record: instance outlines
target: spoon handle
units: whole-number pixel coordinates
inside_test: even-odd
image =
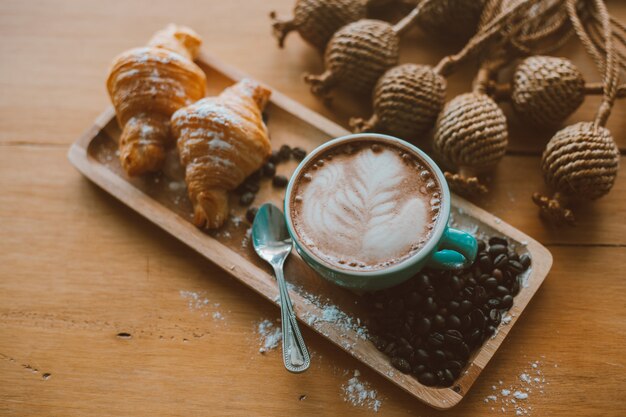
[[[277,266],[274,268],[279,288],[281,313],[281,322],[283,338],[282,339],[282,348],[284,364],[287,370],[294,373],[300,373],[306,371],[310,365],[310,356],[300,331],[289,295],[284,277],[282,266]]]

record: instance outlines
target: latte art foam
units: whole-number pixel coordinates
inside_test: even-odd
[[[302,171],[294,184],[290,213],[296,231],[302,243],[318,257],[341,269],[371,270],[387,267],[403,260],[420,249],[428,239],[436,221],[440,205],[441,190],[435,177],[421,160],[399,148],[382,143],[358,142],[332,149],[310,164]]]

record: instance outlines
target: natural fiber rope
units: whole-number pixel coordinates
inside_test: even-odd
[[[552,199],[537,193],[533,194],[533,200],[540,208],[541,215],[552,222],[573,224],[575,219],[572,211],[565,206],[570,198],[593,200],[605,195],[613,186],[619,165],[619,151],[609,131],[605,126],[618,92],[619,74],[619,60],[614,48],[611,21],[605,6],[602,0],[592,0],[601,21],[606,56],[602,58],[579,17],[575,0],[568,0],[567,5],[568,14],[577,35],[587,51],[593,58],[602,76],[603,98],[593,122],[580,122],[562,129],[550,140],[542,157],[542,168],[546,183],[557,191]]]

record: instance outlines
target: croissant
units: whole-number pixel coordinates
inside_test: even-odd
[[[128,175],[133,176],[159,170],[165,161],[165,149],[173,142],[170,130],[170,118],[175,111],[204,97],[206,86],[206,77],[203,71],[192,61],[197,55],[201,40],[195,32],[188,28],[174,25],[170,25],[165,29],[156,33],[147,47],[136,48],[126,51],[114,59],[107,82],[107,89],[116,111],[118,122],[123,128],[119,143],[120,161]]]
[[[269,90],[253,80],[245,79],[226,89],[218,96],[203,99],[174,113],[172,120],[172,129],[177,142],[181,163],[185,168],[185,175],[189,196],[194,208],[194,222],[197,227],[218,228],[226,221],[229,212],[228,191],[235,189],[251,174],[260,168],[271,153],[271,147],[266,127],[263,122],[261,114],[271,94]]]

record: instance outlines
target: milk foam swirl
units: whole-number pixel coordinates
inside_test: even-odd
[[[312,250],[333,263],[348,264],[352,266],[367,267],[393,262],[407,254],[429,235],[428,225],[434,221],[430,203],[431,195],[419,193],[418,188],[424,188],[415,168],[404,162],[398,152],[385,147],[376,152],[366,147],[351,155],[337,157],[318,166],[310,172],[310,181],[297,191],[301,202],[296,227],[304,241]]]

